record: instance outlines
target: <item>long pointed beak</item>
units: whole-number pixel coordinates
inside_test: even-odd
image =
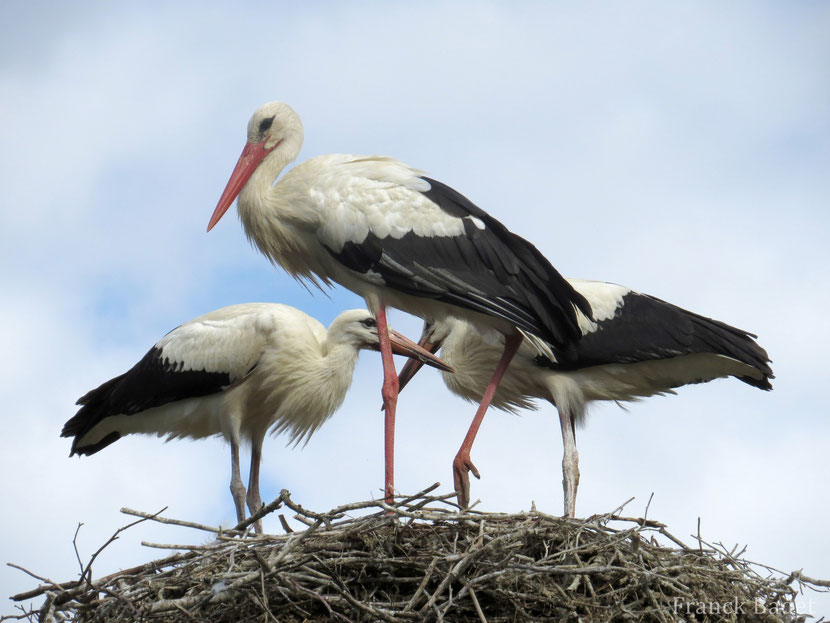
[[[222,217],[236,198],[253,173],[265,157],[282,142],[278,141],[271,149],[265,147],[265,140],[258,143],[247,142],[244,148],[208,224],[207,231],[211,230]]]
[[[443,371],[454,372],[454,369],[437,357],[431,352],[420,345],[410,340],[396,331],[390,329],[390,340],[393,353],[403,355],[410,358],[403,369],[414,365],[416,371],[425,364]],[[402,381],[400,387],[402,388],[404,383]]]
[[[401,391],[423,366],[424,362],[417,359],[409,359],[401,370],[398,376],[399,384],[399,391]],[[435,343],[431,342],[426,338],[423,338],[417,346],[432,356],[441,346],[440,342]],[[455,370],[447,370],[453,372]]]

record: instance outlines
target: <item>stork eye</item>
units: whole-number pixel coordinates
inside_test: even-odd
[[[361,324],[364,326],[368,328],[373,328],[377,326],[377,321],[373,318],[367,318],[363,320],[362,319]]]
[[[262,133],[266,132],[271,127],[275,117],[271,117],[263,120],[259,125],[259,132]]]

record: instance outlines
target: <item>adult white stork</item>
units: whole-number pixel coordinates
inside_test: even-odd
[[[583,336],[577,347],[576,357],[570,360],[551,359],[522,346],[492,399],[495,407],[511,411],[521,408],[535,408],[531,401],[536,397],[550,401],[558,409],[564,446],[563,467],[564,506],[566,515],[574,516],[579,475],[575,428],[584,423],[587,405],[593,401],[630,401],[655,395],[674,393],[673,388],[730,376],[764,390],[770,390],[773,376],[766,351],[754,341],[755,335],[685,310],[656,298],[614,284],[592,281],[568,280],[590,303],[594,313],[593,321],[581,316],[580,325]],[[478,400],[486,389],[488,371],[502,351],[501,336],[492,332],[481,331],[460,320],[444,319],[425,323],[420,345],[433,352],[440,350],[442,360],[456,370],[453,375],[443,374],[444,381],[451,391],[469,400]],[[409,361],[400,374],[401,388],[408,383],[420,367],[420,363]]]
[[[70,455],[92,455],[130,432],[177,438],[202,438],[223,435],[231,445],[231,489],[238,521],[244,520],[246,491],[240,476],[239,445],[243,439],[251,443],[251,458],[247,502],[251,514],[260,508],[259,477],[262,444],[267,431],[286,432],[294,444],[308,439],[342,403],[350,385],[360,349],[379,349],[378,323],[367,310],[352,310],[341,313],[328,328],[296,308],[279,304],[249,303],[220,308],[183,324],[159,340],[135,366],[78,399],[79,411],[63,426],[62,437],[74,437]],[[392,350],[448,371],[441,361],[397,332],[387,331]]]
[[[537,352],[566,360],[580,337],[576,308],[590,316],[590,308],[532,244],[507,230],[504,226],[453,189],[390,157],[335,154],[315,157],[293,168],[275,183],[282,170],[299,155],[304,133],[299,116],[285,103],[271,101],[258,109],[248,123],[246,144],[207,227],[210,231],[238,196],[238,211],[247,235],[263,254],[294,277],[318,285],[336,282],[363,296],[380,329],[384,377],[382,392],[385,412],[385,493],[390,500],[394,489],[393,447],[395,410],[398,388],[397,375],[384,337],[387,305],[430,319],[454,315],[479,326],[492,328],[506,336],[503,352],[489,383],[493,391],[524,337],[529,338]],[[455,485],[463,505],[468,501],[469,471],[479,476],[470,458],[470,449],[493,392],[486,392],[453,464]]]

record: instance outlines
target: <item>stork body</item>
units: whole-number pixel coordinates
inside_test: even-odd
[[[367,309],[342,312],[327,330],[319,321],[290,306],[265,303],[247,303],[218,309],[179,326],[158,341],[134,367],[86,394],[77,402],[82,408],[63,426],[63,437],[73,437],[71,454],[92,455],[127,434],[140,433],[164,436],[168,439],[222,436],[230,443],[232,464],[231,489],[239,522],[245,518],[245,498],[252,514],[260,508],[259,476],[262,442],[267,431],[286,433],[294,444],[308,439],[342,403],[351,381],[360,348],[378,349],[379,340],[376,322]],[[432,365],[441,365],[439,360],[394,331],[390,336],[395,352],[421,357]],[[251,443],[251,464],[247,494],[240,476],[239,445],[243,440]]]
[[[532,244],[507,230],[504,226],[453,189],[390,157],[336,154],[315,157],[293,168],[274,184],[285,167],[298,156],[303,137],[301,120],[289,106],[273,101],[256,111],[248,124],[247,143],[207,228],[214,226],[238,196],[238,211],[248,238],[270,259],[294,277],[321,286],[336,282],[364,297],[381,330],[386,324],[386,306],[392,306],[425,318],[442,318],[453,315],[506,336],[503,352],[489,383],[494,389],[523,338],[527,338],[536,352],[566,360],[580,337],[576,309],[590,315],[590,308]],[[384,370],[386,497],[391,500],[393,488],[393,433],[398,381],[386,343],[381,341]],[[477,473],[470,459],[471,444],[489,403],[486,393],[454,464],[454,476],[463,504],[468,498],[468,470]]]
[[[655,395],[674,393],[673,388],[731,376],[761,389],[769,390],[772,375],[767,354],[754,340],[752,334],[687,311],[656,298],[610,283],[575,280],[568,281],[590,302],[595,319],[580,318],[582,336],[575,358],[564,362],[549,358],[522,346],[493,397],[493,406],[508,411],[535,407],[532,401],[537,398],[550,401],[558,409],[564,446],[563,467],[564,506],[566,515],[574,516],[576,493],[579,477],[575,429],[584,422],[587,406],[594,401],[630,401]],[[461,320],[449,319],[426,324],[420,345],[434,352],[440,351],[442,359],[455,369],[455,374],[442,376],[450,390],[468,400],[477,401],[487,388],[487,371],[498,359],[503,348],[501,336],[491,331],[482,331]],[[407,363],[400,376],[401,386],[407,384],[420,366]]]

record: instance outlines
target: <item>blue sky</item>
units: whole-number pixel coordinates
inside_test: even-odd
[[[78,522],[84,523],[78,545],[87,556],[123,523],[121,505],[152,511],[169,504],[173,516],[214,524],[231,521],[228,453],[222,441],[163,443],[153,438],[126,438],[94,457],[68,460],[69,441],[57,437],[78,396],[131,366],[160,336],[183,321],[223,305],[256,300],[290,303],[328,323],[340,310],[362,304],[342,288],[313,296],[252,250],[232,214],[206,235],[207,222],[243,144],[246,119],[265,100],[286,100],[302,115],[307,137],[300,159],[331,152],[393,154],[451,185],[537,245],[565,275],[621,283],[757,333],[774,361],[775,390],[766,394],[730,380],[692,387],[621,410],[614,405],[596,406],[578,438],[582,471],[577,514],[604,512],[635,495],[629,512],[640,513],[654,491],[650,512],[682,537],[701,527],[709,539],[748,545],[751,559],[828,578],[830,554],[823,532],[830,507],[825,469],[830,427],[825,398],[826,374],[830,201],[830,7],[823,3],[420,3],[417,8],[393,3],[28,3],[13,1],[0,4],[0,330],[7,357],[0,359],[0,437],[7,441],[0,460],[2,559],[60,581],[77,572],[71,541]],[[285,486],[306,507],[321,509],[379,494],[382,473],[379,358],[363,354],[346,405],[302,450],[287,450],[279,438],[266,442],[262,496],[270,500]],[[486,418],[472,455],[484,478],[472,484],[485,509],[513,511],[536,505],[549,512],[561,511],[561,444],[554,408],[546,405],[519,418],[494,412]],[[424,374],[399,406],[398,487],[408,494],[439,480],[450,489],[450,463],[474,411],[447,393],[436,374]],[[173,542],[204,538],[145,525],[133,529],[99,559],[98,575],[156,556],[138,544],[142,539]],[[0,585],[7,596],[33,586],[20,572],[0,566]],[[398,312],[395,327],[417,337],[421,323]],[[829,600],[809,595],[814,615],[830,612]]]

